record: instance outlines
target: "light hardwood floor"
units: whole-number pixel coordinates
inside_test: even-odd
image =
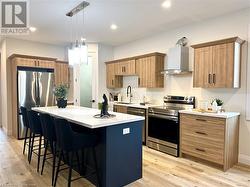
[[[211,186],[220,187],[233,186],[246,187],[250,187],[250,168],[237,165],[230,169],[225,173],[220,170],[195,162],[186,159],[173,157],[144,147],[143,152],[143,178],[129,185],[128,187],[155,187],[190,186],[195,187],[202,186],[213,187]],[[44,175],[41,175],[36,172],[36,163],[34,157],[31,165],[28,164],[26,156],[22,154],[22,149],[23,141],[19,141],[6,136],[0,128],[0,187],[43,187],[50,186],[51,168],[48,164],[45,167]],[[71,183],[73,187],[82,186],[92,187],[94,185],[83,179]],[[58,186],[61,187],[66,186],[66,181],[67,171],[58,177]]]

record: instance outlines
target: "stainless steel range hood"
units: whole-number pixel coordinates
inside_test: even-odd
[[[172,48],[169,49],[168,56],[167,65],[166,69],[161,73],[163,74],[172,75],[176,75],[189,74],[193,72],[189,70],[189,48],[184,46],[177,45],[176,47]]]

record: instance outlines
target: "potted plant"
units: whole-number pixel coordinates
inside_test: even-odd
[[[212,103],[215,101],[216,102],[218,107],[217,106],[218,111],[221,111],[223,103],[224,102],[220,99],[217,98],[213,100]]]
[[[54,89],[54,94],[56,98],[57,102],[58,109],[59,108],[66,108],[67,104],[67,99],[68,89],[67,85],[63,84],[61,84],[57,86]]]

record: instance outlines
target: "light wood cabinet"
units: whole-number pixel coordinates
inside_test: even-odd
[[[181,156],[186,157],[190,156],[213,163],[220,167],[225,171],[231,167],[238,162],[238,153],[239,125],[238,116],[233,117],[225,119],[226,118],[220,118],[203,116],[187,114],[180,114],[180,150]]]
[[[164,75],[160,73],[163,71],[164,67],[164,59],[165,55],[159,54],[154,54],[156,55],[148,56],[136,59],[136,73],[138,76],[138,85],[139,87],[152,88],[163,88],[164,86]]]
[[[18,58],[14,58],[12,64],[13,64],[14,62],[15,66],[26,67],[36,67],[36,61],[34,59],[24,58],[20,58],[16,57]]]
[[[115,112],[128,114],[127,113],[127,106],[114,105],[113,108],[114,113]]]
[[[121,76],[119,76],[115,75],[115,63],[108,63],[110,64],[106,64],[106,82],[107,88],[111,88],[109,89],[116,88],[121,88],[122,86],[123,80]]]
[[[118,75],[122,76],[123,75],[127,76],[131,75],[135,75],[136,74],[136,70],[135,59],[131,59],[133,60],[128,60],[119,62],[115,64],[115,74]]]
[[[194,48],[194,74],[193,85],[194,87],[213,88],[240,88],[240,74],[241,52],[241,46],[244,41],[236,37],[202,44],[200,44],[191,46]]]
[[[122,59],[113,61],[106,62],[106,77],[107,87],[110,88],[121,88],[123,83],[123,76],[138,76],[138,85],[139,87],[150,88],[163,88],[164,86],[164,75],[160,73],[164,70],[164,62],[165,54],[159,53],[149,53],[151,54],[147,54],[139,56],[131,57],[126,59]]]
[[[54,75],[55,73],[55,84],[56,86],[62,84],[68,85],[68,87],[70,82],[69,73],[69,67],[68,62],[60,61],[56,61],[55,66]]]
[[[36,61],[35,59],[36,67],[39,68],[43,68],[54,69],[55,67],[55,62],[54,61],[42,60],[37,59]]]

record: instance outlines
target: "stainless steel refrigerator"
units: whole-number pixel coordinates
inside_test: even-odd
[[[52,69],[33,68],[29,68],[19,67],[17,73],[17,91],[18,109],[17,109],[19,112],[17,118],[18,116],[18,139],[20,139],[24,138],[25,132],[25,128],[23,124],[22,116],[20,111],[20,107],[22,106],[28,108],[26,109],[30,109],[33,107],[38,107],[53,106],[55,103],[55,101],[53,93],[54,70]]]

